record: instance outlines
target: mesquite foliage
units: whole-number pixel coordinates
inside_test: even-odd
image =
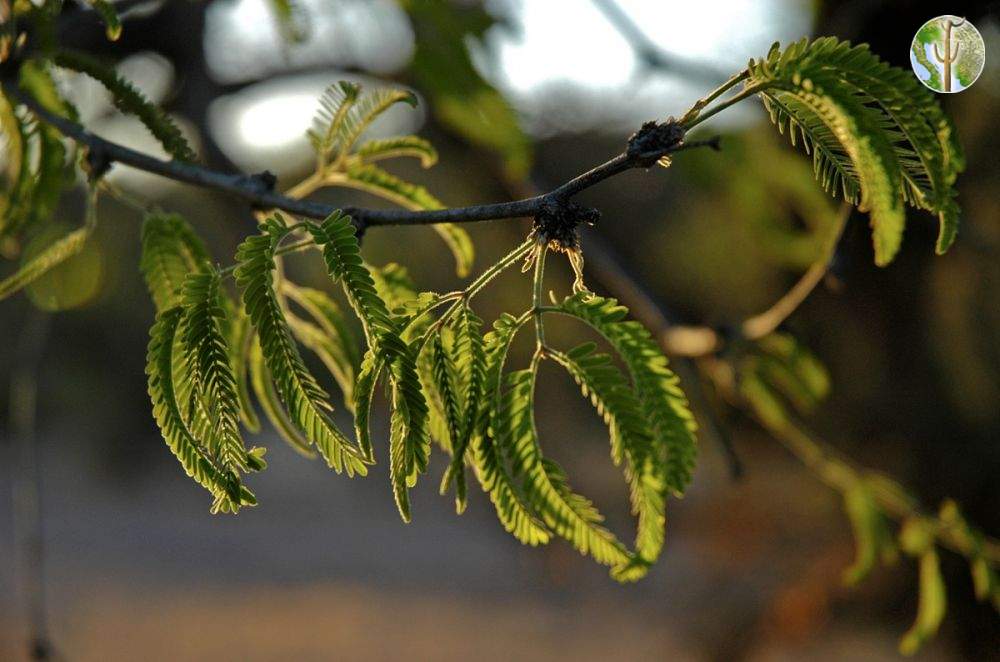
[[[625,582],[640,579],[664,548],[667,498],[681,496],[692,479],[697,459],[696,426],[683,391],[656,339],[613,299],[594,295],[583,286],[576,223],[556,228],[540,215],[531,236],[457,293],[422,292],[399,265],[372,266],[363,258],[356,223],[340,211],[319,222],[260,212],[258,230],[241,241],[232,267],[221,268],[188,222],[176,214],[154,212],[143,221],[141,270],[157,314],[150,333],[146,371],[153,415],[167,445],[188,475],[211,494],[211,512],[235,513],[258,502],[244,480],[265,468],[264,448],[246,446],[243,433],[260,431],[259,410],[281,438],[306,457],[320,457],[337,473],[362,477],[381,454],[389,458],[391,493],[405,522],[413,516],[409,492],[426,475],[434,447],[450,456],[439,482],[441,494],[453,493],[458,513],[466,510],[471,476],[491,501],[502,526],[522,543],[534,546],[562,538]],[[952,124],[932,97],[913,77],[882,62],[865,47],[825,38],[773,49],[698,103],[671,130],[683,132],[744,97],[759,96],[779,130],[811,154],[818,184],[870,214],[876,264],[888,264],[900,249],[907,205],[931,211],[940,219],[939,254],[954,242],[959,211],[952,186],[965,163]],[[944,528],[969,556],[978,597],[1000,601],[996,570],[978,550],[979,535],[949,502],[938,518],[910,517],[896,540],[885,503],[910,503],[901,488],[882,476],[855,472],[833,462],[829,481],[839,489],[857,541],[857,559],[844,575],[853,584],[899,548],[919,560],[921,593],[918,619],[901,646],[910,652],[937,629],[946,608],[936,549]],[[438,154],[428,141],[415,135],[365,140],[365,130],[395,103],[416,104],[414,92],[387,88],[368,90],[344,81],[327,89],[309,136],[317,161],[305,192],[335,186],[363,190],[410,210],[440,209],[444,205],[426,189],[382,170],[380,162],[405,156],[432,167]],[[631,546],[610,531],[595,503],[575,490],[563,469],[545,454],[536,419],[536,388],[543,360],[563,368],[607,425],[610,461],[621,469],[637,528]],[[49,219],[62,193],[76,180],[75,153],[57,131],[5,94],[0,99],[3,160],[0,184],[0,239],[13,243]],[[751,412],[774,431],[794,431],[794,417],[815,409],[829,390],[829,379],[820,361],[788,334],[775,333],[740,347],[729,360],[735,391]],[[105,85],[118,108],[139,118],[174,159],[193,162],[198,157],[169,117],[111,69],[84,54],[46,50],[20,66],[20,89],[51,113],[74,121],[77,115],[54,81],[56,69],[80,71]],[[92,189],[86,223],[0,280],[2,300],[80,250],[96,224],[96,196],[106,163],[92,153],[82,160]],[[531,271],[534,295],[524,306],[487,323],[475,312],[475,298],[497,275],[523,260]],[[289,279],[281,266],[305,248],[320,252],[328,275],[327,288],[306,287]],[[564,297],[541,298],[546,253],[566,253],[578,277]],[[440,224],[433,227],[453,252],[459,277],[471,273],[474,253],[469,235],[459,226]],[[545,338],[545,322],[556,315],[576,320],[585,339],[570,349],[554,348]],[[326,368],[354,425],[341,427],[333,417],[333,399],[302,355],[304,347]],[[534,330],[535,350],[528,365],[509,366],[514,337]],[[380,384],[385,388],[389,429],[386,439],[373,434],[371,424]],[[111,4],[93,1],[113,39],[122,30]],[[291,16],[290,3],[274,3],[280,14]],[[48,20],[38,9],[30,9],[32,20]]]

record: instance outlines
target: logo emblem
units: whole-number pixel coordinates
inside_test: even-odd
[[[915,34],[911,47],[910,60],[914,73],[925,86],[937,92],[952,93],[963,91],[975,82],[983,70],[985,59],[985,45],[979,31],[969,22],[963,18],[951,15],[943,15],[927,21]]]

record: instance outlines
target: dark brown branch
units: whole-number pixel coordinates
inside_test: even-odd
[[[462,223],[536,216],[543,208],[563,205],[574,195],[624,171],[647,166],[664,156],[686,149],[705,146],[718,148],[718,139],[683,143],[684,130],[669,121],[663,124],[647,123],[630,142],[629,150],[570,180],[548,193],[515,201],[424,211],[370,209],[358,207],[344,207],[343,211],[352,216],[359,231],[373,226],[449,223]],[[267,176],[223,173],[190,163],[162,160],[98,136],[77,123],[52,113],[28,95],[13,90],[11,86],[4,86],[4,93],[22,103],[42,120],[89,149],[92,161],[109,165],[116,162],[178,181],[227,193],[243,199],[260,209],[276,209],[307,218],[324,219],[338,209],[330,205],[287,197],[273,191],[273,179]],[[648,138],[653,129],[670,139],[644,140],[641,149],[634,149],[636,138]]]

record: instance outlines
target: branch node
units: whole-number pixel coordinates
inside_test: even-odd
[[[529,236],[536,239],[540,243],[547,244],[550,249],[559,252],[577,251],[581,246],[577,229],[580,224],[595,225],[602,213],[596,208],[582,206],[574,202],[559,198],[545,198],[534,216],[533,228]]]
[[[110,168],[112,164],[112,160],[102,146],[98,144],[90,146],[87,150],[84,163],[86,167],[88,181],[94,182],[101,178]]]
[[[355,228],[355,234],[359,242],[362,240],[369,226],[367,222],[363,219],[359,218],[355,216],[351,216],[351,221]]]
[[[671,117],[662,123],[651,121],[644,123],[639,130],[629,138],[627,152],[628,157],[634,162],[643,167],[651,167],[659,161],[659,159],[682,144],[685,134],[684,128]]]
[[[255,190],[261,193],[274,193],[277,182],[277,176],[268,170],[262,172],[252,174],[247,178]]]

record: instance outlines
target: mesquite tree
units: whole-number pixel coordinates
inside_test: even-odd
[[[1000,546],[967,524],[952,501],[936,515],[925,513],[899,484],[832,454],[797,423],[794,409],[805,410],[824,397],[829,384],[823,367],[793,336],[775,330],[821,278],[852,207],[868,214],[876,264],[888,266],[899,250],[908,206],[929,211],[939,219],[938,253],[945,253],[956,237],[959,213],[954,184],[965,163],[952,124],[933,97],[910,73],[889,66],[864,47],[829,38],[776,45],[696,103],[681,117],[646,123],[632,135],[620,154],[551,190],[515,201],[449,209],[421,185],[403,181],[380,166],[387,159],[414,158],[428,168],[438,159],[433,145],[417,135],[367,140],[365,131],[387,108],[418,101],[410,91],[337,82],[324,93],[309,139],[316,153],[313,173],[282,194],[269,173],[246,176],[207,170],[169,117],[103,61],[60,47],[54,28],[62,9],[59,1],[7,3],[1,46],[4,63],[0,115],[3,143],[0,237],[9,248],[50,217],[63,192],[80,184],[88,188],[82,226],[7,270],[0,283],[0,300],[11,296],[92,242],[98,197],[118,193],[103,177],[117,162],[252,202],[259,224],[229,259],[210,255],[193,226],[174,212],[147,213],[143,224],[141,270],[157,312],[150,334],[146,369],[153,418],[185,473],[209,493],[212,513],[233,513],[256,504],[251,475],[266,469],[263,447],[248,446],[244,434],[260,432],[262,418],[301,455],[321,458],[335,473],[362,477],[381,454],[389,462],[392,493],[403,521],[411,521],[409,490],[426,475],[433,448],[451,457],[439,485],[463,512],[470,480],[487,492],[502,526],[525,545],[542,545],[559,537],[608,568],[617,581],[638,581],[656,561],[664,545],[666,501],[688,487],[696,461],[696,426],[681,385],[665,354],[699,357],[700,378],[727,400],[751,414],[841,494],[857,540],[857,558],[845,577],[855,583],[898,548],[918,560],[921,590],[917,620],[900,645],[909,653],[937,630],[945,609],[937,549],[948,548],[968,558],[978,597],[1000,605]],[[717,140],[689,137],[698,124],[731,106],[754,98],[762,102],[776,128],[811,156],[818,185],[845,203],[820,263],[775,307],[743,324],[731,351],[719,353],[723,338],[710,329],[649,328],[629,318],[627,307],[587,289],[579,231],[601,214],[574,201],[578,193],[631,169],[667,166],[686,149],[720,146]],[[565,369],[608,426],[611,461],[623,471],[637,525],[630,545],[606,528],[594,503],[574,490],[564,470],[544,454],[533,411],[538,370],[544,360]],[[533,217],[531,233],[497,262],[480,271],[460,291],[424,292],[399,265],[373,265],[362,256],[361,239],[372,226],[428,225],[452,251],[459,277],[473,274],[473,246],[463,222]],[[171,156],[167,162],[98,137],[83,128],[62,83],[70,75],[89,76],[107,88],[117,108],[138,118]],[[530,300],[488,323],[476,315],[476,298],[504,271],[520,267],[532,284]],[[286,276],[281,265],[304,251],[319,251],[331,280],[326,291],[302,286]],[[378,195],[401,209],[333,208],[307,198],[326,187],[347,187]],[[354,420],[353,430],[341,430],[329,415],[335,404],[303,359],[302,347],[315,354],[328,370]],[[562,349],[546,340],[546,323],[557,315],[579,322],[580,344]],[[566,258],[576,277],[557,296],[543,286],[547,261]],[[386,389],[390,423],[388,441],[372,437],[370,423],[379,385]],[[535,350],[528,365],[509,366],[508,351],[517,334],[534,335]],[[122,30],[112,5],[93,0],[113,41]],[[470,131],[472,139],[489,144],[489,133]]]

